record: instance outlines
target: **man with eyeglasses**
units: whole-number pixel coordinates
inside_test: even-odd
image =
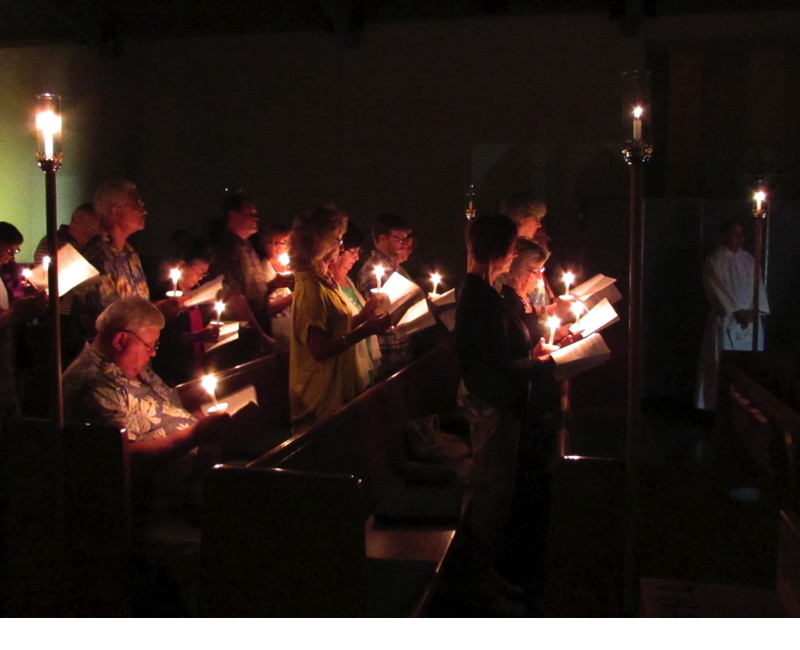
[[[371,255],[363,265],[358,276],[358,290],[365,297],[371,296],[370,291],[377,287],[376,267],[381,266],[383,269],[382,284],[395,272],[399,273],[408,280],[413,282],[411,277],[401,264],[408,258],[408,251],[413,245],[412,226],[404,217],[391,213],[384,213],[374,219],[372,229],[374,247]],[[413,359],[411,339],[406,335],[393,329],[384,334],[378,335],[381,353],[381,363],[378,375],[383,378],[408,365]]]
[[[73,315],[79,329],[87,340],[93,338],[95,331],[95,319],[103,309],[119,298],[137,296],[149,300],[149,290],[146,277],[138,254],[127,240],[132,234],[144,229],[147,212],[136,185],[130,181],[116,180],[103,183],[95,192],[93,203],[95,211],[100,221],[100,234],[87,245],[83,253],[85,258],[99,270],[100,276],[98,281],[85,288],[77,289],[73,301]],[[178,315],[181,307],[179,299],[171,298],[154,303],[168,319]]]
[[[199,445],[216,439],[229,416],[210,416],[199,421],[183,408],[176,390],[166,385],[150,367],[149,362],[157,353],[159,337],[165,322],[163,314],[150,302],[136,295],[116,300],[101,313],[96,322],[97,336],[66,369],[63,376],[65,415],[71,420],[124,428],[130,444],[129,451],[133,471],[145,465],[167,463]]]

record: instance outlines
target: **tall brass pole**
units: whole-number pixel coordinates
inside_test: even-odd
[[[766,210],[761,209],[754,211],[755,223],[755,243],[753,291],[753,311],[754,315],[753,324],[752,352],[758,351],[759,347],[760,315],[760,293],[764,224],[766,220]]]
[[[59,306],[57,224],[56,175],[57,167],[55,161],[43,161],[39,164],[45,175],[47,246],[50,263],[48,271],[49,308],[48,313],[50,336],[49,380],[50,390],[50,412],[53,423],[57,428],[62,429],[64,422],[64,418],[61,364],[61,336]]]
[[[644,234],[643,163],[642,156],[634,153],[629,161],[630,181],[629,214],[629,279],[627,397],[626,493],[626,514],[623,606],[625,612],[633,612],[637,602],[637,589],[635,553],[636,543],[636,518],[638,499],[640,453],[640,438],[642,426],[641,401],[642,367],[641,351],[642,331],[642,289]]]

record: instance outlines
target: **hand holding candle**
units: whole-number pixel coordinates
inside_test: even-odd
[[[550,331],[549,339],[548,344],[553,346],[555,333],[560,325],[561,321],[557,316],[552,316],[547,319],[547,325]]]

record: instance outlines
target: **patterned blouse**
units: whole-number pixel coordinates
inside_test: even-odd
[[[88,343],[81,353],[63,374],[65,414],[68,420],[113,426],[126,429],[129,442],[144,441],[165,438],[176,430],[191,426],[198,421],[181,406],[177,391],[168,387],[148,366],[134,379],[125,375],[119,367],[105,357]]]

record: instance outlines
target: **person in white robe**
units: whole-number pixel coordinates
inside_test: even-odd
[[[762,281],[759,291],[759,303],[758,314],[753,308],[754,257],[744,249],[744,233],[742,224],[735,220],[727,220],[720,227],[721,245],[704,260],[702,275],[704,291],[711,309],[706,323],[699,363],[695,399],[695,406],[700,409],[714,410],[716,405],[718,368],[720,353],[724,350],[753,350],[754,319],[759,317],[758,350],[763,350],[763,330],[760,317],[769,313],[766,290]]]

